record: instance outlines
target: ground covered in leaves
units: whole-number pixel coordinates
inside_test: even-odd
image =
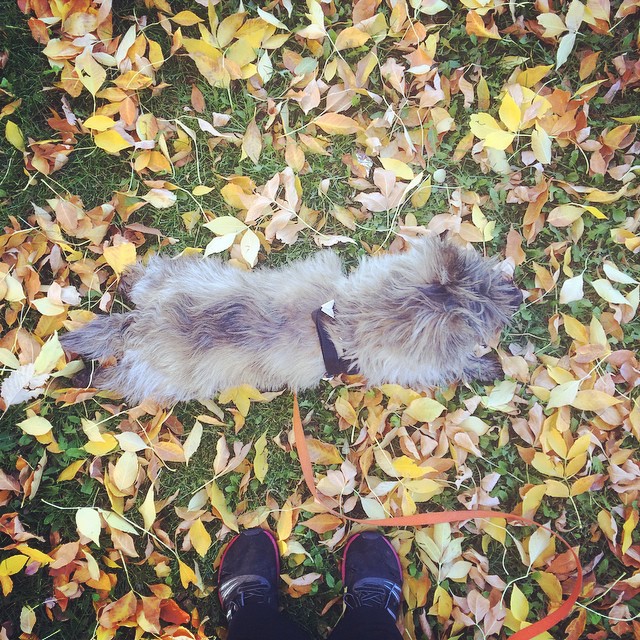
[[[303,484],[291,433],[291,397],[239,387],[203,404],[181,404],[169,411],[147,404],[132,408],[113,395],[70,386],[81,363],[65,361],[56,336],[102,313],[127,310],[115,289],[125,266],[157,252],[218,254],[241,269],[280,264],[331,245],[351,265],[361,254],[400,249],[411,237],[444,232],[488,255],[501,255],[527,297],[512,326],[496,345],[506,376],[493,385],[455,386],[425,394],[394,386],[366,390],[356,376],[334,382],[300,398],[318,487],[345,514],[378,517],[444,509],[489,508],[524,514],[563,533],[580,556],[587,577],[578,605],[553,638],[640,638],[640,543],[637,531],[640,482],[638,384],[640,210],[638,200],[639,1],[400,0],[228,2],[200,0],[6,0],[0,10],[0,201],[3,229],[0,239],[0,509],[0,638],[204,638],[224,634],[212,591],[221,547],[238,528],[263,525],[275,531],[283,557],[283,602],[312,632],[323,636],[339,617],[341,586],[336,559],[353,527],[314,502]],[[405,567],[403,627],[407,638],[502,638],[553,611],[576,582],[576,565],[546,532],[495,520],[388,531]]]

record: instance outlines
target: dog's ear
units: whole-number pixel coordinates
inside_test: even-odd
[[[434,302],[438,302],[444,305],[450,296],[450,293],[446,285],[439,283],[432,283],[426,285],[420,286],[419,289],[424,295]]]
[[[447,312],[456,306],[456,301],[454,293],[450,290],[448,286],[440,283],[432,283],[418,287],[420,291],[432,307],[440,307]]]

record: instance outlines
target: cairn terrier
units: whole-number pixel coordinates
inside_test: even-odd
[[[371,386],[389,382],[419,389],[448,384],[457,379],[491,381],[502,373],[495,357],[474,355],[477,346],[486,343],[506,325],[522,301],[521,291],[496,268],[496,261],[482,258],[478,253],[434,236],[418,241],[405,253],[363,258],[353,271],[346,275],[338,255],[328,250],[277,269],[259,268],[248,273],[214,258],[184,257],[173,259],[154,257],[145,265],[138,263],[123,275],[122,290],[136,307],[132,312],[100,316],[77,330],[63,335],[61,341],[66,352],[102,361],[89,381],[92,386],[121,393],[131,403],[150,398],[164,405],[191,399],[208,399],[222,389],[247,384],[262,390],[314,388],[327,373],[360,372]]]

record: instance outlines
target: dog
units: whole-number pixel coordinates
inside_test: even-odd
[[[99,316],[76,331],[65,333],[60,340],[66,352],[107,363],[95,370],[90,386],[117,392],[134,404],[150,398],[163,405],[194,399],[208,399],[220,390],[246,384],[264,391],[285,389],[300,390],[316,386],[328,374],[361,373],[371,387],[390,382],[417,389],[446,385],[456,380],[492,381],[503,373],[495,357],[474,355],[478,345],[485,344],[507,325],[522,301],[521,291],[496,268],[496,260],[483,258],[475,251],[434,236],[419,240],[406,252],[365,258],[347,275],[338,256],[329,249],[279,268],[260,268],[247,272],[214,258],[195,256],[173,258],[152,257],[146,265],[139,263],[124,272],[120,287],[136,308],[130,312]]]

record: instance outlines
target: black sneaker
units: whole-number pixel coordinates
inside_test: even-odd
[[[277,609],[278,604],[278,589],[280,569],[279,554],[276,540],[270,532],[259,528],[253,528],[243,531],[231,540],[224,552],[221,559],[218,578],[219,598],[226,618],[230,621],[238,609],[248,603],[265,604]]]
[[[402,581],[402,569],[398,555],[389,541],[381,534],[375,531],[365,531],[350,538],[345,548],[342,566],[342,579],[345,590],[344,601],[347,609],[362,607],[374,607],[386,610],[396,621],[400,608]]]

